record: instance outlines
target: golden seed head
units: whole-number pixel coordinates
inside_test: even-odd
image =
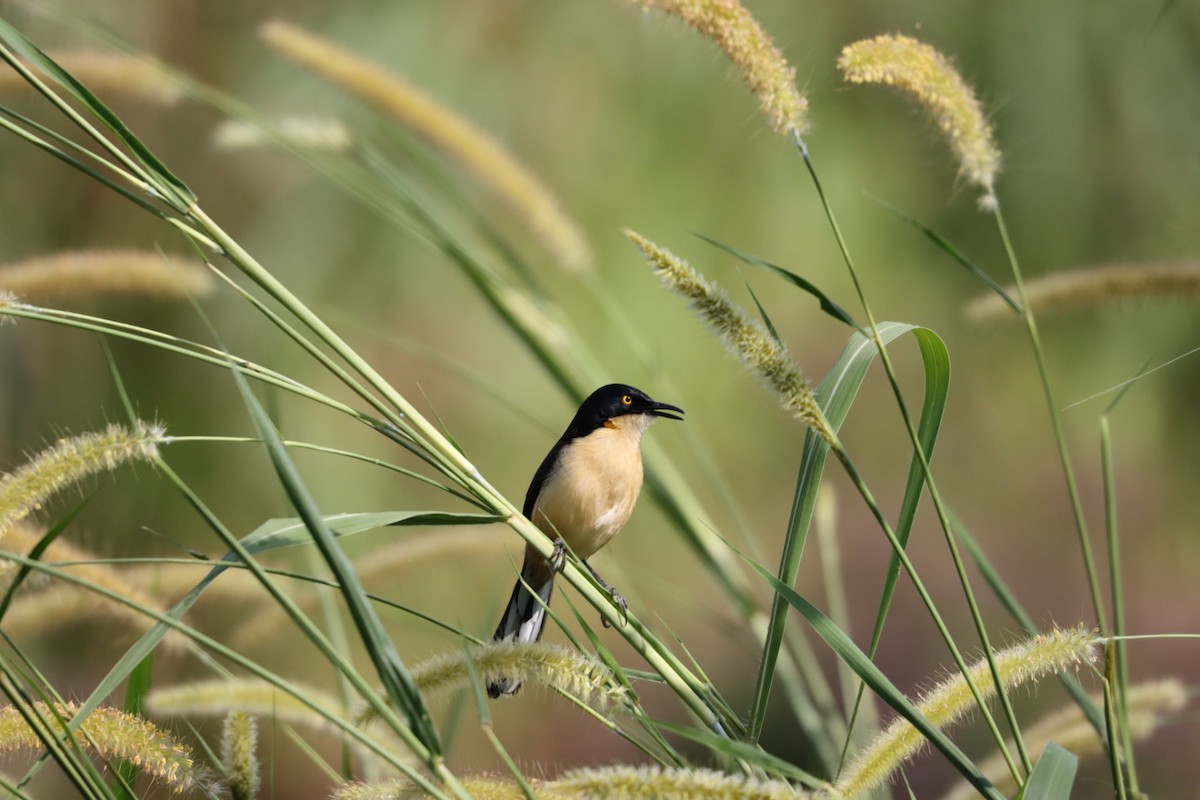
[[[660,10],[678,17],[717,44],[740,71],[745,82],[759,100],[761,109],[773,130],[785,136],[800,136],[808,130],[807,100],[796,88],[794,70],[751,14],[736,0],[632,0],[643,6]]]
[[[960,165],[960,174],[985,190],[985,199],[992,197],[995,178],[1001,166],[1001,155],[994,142],[992,130],[974,93],[947,59],[931,46],[909,37],[898,35],[883,35],[850,44],[844,48],[838,62],[845,79],[853,83],[872,83],[893,85],[912,94],[930,113],[938,126],[950,140],[951,147]]]
[[[202,680],[151,689],[145,700],[145,713],[157,717],[223,717],[235,712],[269,719],[335,736],[341,736],[343,732],[329,718],[295,695],[258,678]],[[297,684],[296,688],[309,700],[319,707],[332,710],[342,706],[338,698],[316,687]],[[373,764],[378,764],[379,755],[354,737],[345,737],[344,742],[360,759]],[[402,744],[383,730],[372,735],[381,739],[389,749],[396,753],[405,752]]]
[[[718,287],[707,281],[687,262],[631,230],[625,230],[625,234],[641,251],[667,287],[689,299],[692,308],[713,327],[728,352],[765,381],[776,394],[783,408],[806,423],[832,446],[836,446],[836,436],[820,409],[812,388],[783,346],[760,322],[751,318]]]
[[[271,21],[260,27],[261,38],[283,55],[340,86],[399,122],[414,134],[462,166],[525,220],[542,245],[567,269],[581,271],[591,267],[591,250],[581,230],[562,210],[557,199],[538,178],[497,141],[464,118],[401,77],[318,36],[282,21]]]
[[[392,778],[379,781],[346,783],[335,790],[331,800],[422,800],[429,796],[425,790],[413,782],[404,779]],[[458,783],[470,797],[480,800],[524,800],[527,796],[521,786],[509,774],[497,775],[478,774],[457,776]],[[536,797],[548,800],[579,800],[578,795],[561,793],[550,788],[550,784],[535,778],[526,778],[527,783],[534,789]]]
[[[1168,261],[1139,264],[1112,264],[1052,273],[1025,281],[1025,297],[1031,309],[1038,314],[1082,311],[1125,303],[1155,300],[1172,300],[1182,302],[1200,302],[1200,261]],[[976,323],[1019,317],[998,295],[990,292],[969,302],[965,309],[966,319]],[[1009,286],[1007,290],[1010,296],[1015,296],[1017,288]]]
[[[239,711],[233,711],[228,714],[223,722],[222,741],[222,758],[226,770],[232,800],[255,800],[260,786],[259,764],[257,754],[257,727],[253,718]]]
[[[119,294],[185,299],[211,294],[216,283],[208,268],[201,262],[157,252],[121,249],[66,251],[36,257],[0,267],[0,288],[36,300],[49,297]]]
[[[1094,632],[1082,626],[1068,629],[1056,629],[995,653],[993,657],[999,674],[1006,690],[1095,659],[1098,647]],[[847,765],[835,785],[837,791],[849,797],[859,796],[889,780],[904,763],[922,748],[926,742],[916,728],[904,718],[897,716],[860,755]],[[956,673],[938,684],[916,703],[917,709],[936,727],[945,728],[959,721],[976,708],[975,698],[962,674]],[[985,700],[995,696],[996,688],[987,659],[982,659],[969,667],[972,679]]]
[[[733,798],[740,800],[796,800],[812,796],[783,781],[728,774],[705,768],[674,768],[654,766],[617,766],[574,770],[547,784],[548,788],[567,795],[582,796],[596,800],[649,797],[725,800]]]
[[[1035,760],[1050,741],[1082,758],[1104,752],[1104,745],[1094,726],[1077,703],[1071,702],[1060,710],[1052,713],[1030,726],[1022,726],[1022,737],[1030,754]],[[1122,721],[1132,741],[1144,740],[1165,723],[1168,715],[1181,709],[1188,703],[1188,690],[1177,679],[1163,679],[1130,686],[1125,700],[1128,714]],[[1015,796],[1019,789],[1002,755],[996,754],[976,763],[980,770],[1004,796]],[[978,789],[963,780],[943,796],[941,800],[978,800]],[[1090,697],[1097,707],[1103,706],[1104,698],[1098,694]]]
[[[127,760],[144,772],[164,782],[176,793],[191,791],[203,783],[204,775],[195,766],[190,750],[167,733],[141,718],[115,708],[102,707],[94,710],[80,723],[77,738],[81,746],[91,748],[104,757],[114,761]],[[29,725],[15,706],[0,707],[0,751],[31,748],[42,749],[42,739]],[[58,731],[62,726],[56,717],[70,719],[78,710],[77,704],[57,704],[53,706],[40,702],[31,703],[31,709],[51,730]]]
[[[165,429],[160,425],[138,421],[132,430],[112,423],[102,432],[63,438],[22,466],[0,478],[0,535],[39,507],[57,491],[92,474],[113,469],[126,461],[135,460],[151,461],[157,457],[157,445],[165,440]]]
[[[626,689],[616,682],[610,668],[595,657],[561,645],[542,643],[501,642],[488,644],[474,650],[470,655],[476,671],[484,683],[512,677],[523,683],[546,686],[602,707],[612,703],[622,703],[626,697]],[[454,651],[432,657],[412,667],[413,680],[425,695],[437,695],[470,685],[465,653]]]

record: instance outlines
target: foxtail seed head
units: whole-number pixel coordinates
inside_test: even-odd
[[[138,421],[132,430],[112,423],[103,432],[63,438],[22,466],[0,478],[0,534],[41,506],[51,495],[91,474],[114,469],[123,463],[137,459],[149,461],[157,457],[157,445],[165,439],[165,429],[159,425]]]
[[[547,784],[548,788],[570,796],[582,796],[594,800],[623,800],[627,798],[687,798],[691,800],[800,800],[813,795],[799,791],[789,783],[776,780],[763,780],[742,775],[731,775],[709,769],[695,768],[670,768],[654,766],[612,766],[599,768],[574,770]]]
[[[289,725],[336,736],[344,733],[331,720],[297,696],[259,678],[196,681],[151,689],[145,700],[146,713],[156,717],[221,717],[236,712],[283,722]],[[301,685],[297,687],[305,698],[326,709],[335,709],[341,706],[339,699],[315,687]],[[354,737],[345,737],[345,744],[365,763],[378,764],[378,754]],[[396,753],[404,752],[403,745],[382,730],[379,738]]]
[[[1036,759],[1050,741],[1082,758],[1103,752],[1104,744],[1078,704],[1073,702],[1028,727],[1022,727],[1022,737],[1030,754]],[[1165,722],[1168,715],[1181,709],[1188,703],[1188,690],[1177,679],[1164,679],[1130,686],[1126,701],[1128,714],[1123,721],[1132,741],[1139,741],[1147,738]],[[1016,795],[1018,788],[1004,759],[998,754],[976,763],[981,773],[990,780],[1004,796]],[[964,781],[943,796],[942,800],[974,800],[980,796],[975,787]],[[1091,701],[1100,707],[1104,702],[1102,696],[1094,695]]]
[[[152,251],[126,250],[83,250],[61,252],[36,257],[0,267],[0,288],[35,300],[46,297],[112,294],[138,295],[186,299],[210,294],[216,282],[205,264]]]
[[[1153,300],[1175,300],[1194,303],[1200,300],[1200,262],[1186,261],[1137,264],[1112,264],[1052,273],[1025,281],[1025,297],[1032,311],[1038,314],[1075,312],[1124,303]],[[1020,318],[997,294],[991,293],[972,300],[966,307],[965,315],[972,322],[991,322],[1009,317]],[[1008,287],[1010,296],[1016,293],[1015,287]]]
[[[740,71],[746,84],[759,100],[761,109],[774,131],[787,137],[800,136],[808,130],[807,100],[796,88],[794,70],[751,14],[736,0],[632,0],[645,7],[657,9],[678,17],[718,45]]]
[[[541,181],[503,146],[463,117],[418,89],[405,79],[318,36],[281,21],[271,21],[259,28],[261,37],[278,52],[338,85],[390,116],[433,147],[457,162],[525,220],[541,243],[565,268],[581,272],[591,267],[590,248],[582,232],[560,207],[557,199]]]
[[[974,93],[945,56],[927,44],[902,35],[882,35],[850,44],[843,49],[838,64],[846,80],[855,83],[889,84],[912,94],[931,114],[937,125],[949,139],[951,147],[960,165],[960,174],[984,190],[984,205],[994,202],[994,182],[1001,165],[1001,155],[994,142],[992,130]]]
[[[685,261],[628,228],[624,233],[640,250],[668,287],[687,298],[693,310],[708,322],[717,333],[727,351],[766,382],[776,393],[784,410],[801,419],[832,446],[837,447],[837,437],[821,411],[812,388],[782,345],[761,323],[752,319],[719,288],[706,280]]]
[[[257,725],[253,718],[239,711],[229,712],[224,721],[222,733],[221,750],[231,796],[231,800],[255,800],[260,786],[259,764],[257,754]]]
[[[1006,690],[1056,672],[1095,660],[1098,644],[1092,631],[1082,626],[1064,630],[1058,628],[993,654],[997,670]],[[926,741],[907,719],[898,717],[880,733],[867,749],[850,763],[834,785],[835,793],[851,798],[861,796],[890,779],[904,762],[920,750]],[[936,727],[945,728],[962,719],[976,707],[974,696],[961,673],[956,673],[937,685],[916,704],[918,710]],[[987,659],[981,659],[969,668],[972,678],[985,700],[995,696],[996,688]]]
[[[202,783],[203,776],[195,767],[190,750],[167,733],[141,718],[115,708],[101,707],[91,712],[81,723],[76,738],[82,746],[95,748],[96,752],[112,761],[127,760],[142,771],[165,783],[175,793],[188,792]],[[0,707],[0,753],[19,749],[41,749],[44,743],[15,706]],[[42,702],[31,703],[31,709],[55,735],[61,730],[60,719],[69,719],[79,710],[76,704],[56,704],[52,707]]]
[[[353,782],[342,785],[332,794],[332,800],[423,800],[430,795],[421,787],[410,781],[392,778],[374,782]],[[528,796],[510,775],[463,775],[456,778],[467,795],[476,800],[524,800]],[[562,793],[552,790],[546,782],[529,777],[526,782],[534,789],[536,797],[548,800],[580,800],[579,795]]]
[[[595,658],[565,646],[542,643],[499,642],[488,644],[472,650],[471,659],[477,674],[484,683],[510,678],[533,685],[542,685],[600,706],[623,702],[626,696],[626,689],[617,683],[607,665]],[[413,681],[425,696],[430,696],[447,693],[471,685],[465,652],[452,651],[432,657],[411,667]],[[359,723],[365,723],[374,719],[375,711],[369,707],[360,712]]]

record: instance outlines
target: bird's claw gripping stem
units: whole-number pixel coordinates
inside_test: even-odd
[[[607,592],[621,613],[621,625],[624,626],[628,621],[628,602],[618,591],[606,582],[585,559],[582,562],[603,590]],[[566,543],[561,537],[557,537],[554,542],[553,551],[547,562],[554,573],[561,573],[565,567],[567,558],[567,550]],[[611,625],[606,618],[601,617],[602,626],[609,629]]]
[[[613,601],[618,607],[621,613],[621,626],[628,624],[628,602],[617,590],[607,583],[586,560],[582,562],[587,568],[597,582],[604,590],[608,592]],[[606,618],[601,617],[601,623],[604,628],[610,628],[611,625]]]
[[[554,541],[552,554],[548,560],[548,564],[554,573],[561,573],[565,568],[567,556],[566,544],[563,538],[557,537]]]

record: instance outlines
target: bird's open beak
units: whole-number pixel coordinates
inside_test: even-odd
[[[648,413],[654,416],[677,420],[683,420],[682,414],[684,413],[683,409],[673,405],[658,402],[654,402]]]

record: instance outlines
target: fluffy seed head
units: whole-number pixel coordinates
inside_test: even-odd
[[[157,457],[157,445],[165,439],[165,429],[158,425],[138,421],[132,430],[112,423],[102,432],[63,438],[22,466],[0,478],[0,534],[38,508],[57,491],[92,474],[113,469],[126,462],[137,459],[149,461]]]
[[[209,295],[216,282],[207,267],[199,262],[150,251],[128,250],[85,250],[61,252],[37,257],[0,267],[0,288],[33,300],[49,297],[113,294],[127,294],[184,299]]]
[[[542,685],[600,706],[624,702],[626,689],[616,682],[609,667],[594,657],[563,646],[543,643],[499,642],[485,645],[474,650],[470,655],[477,675],[485,683],[511,678],[533,685]],[[469,686],[470,677],[465,654],[459,651],[452,651],[434,656],[411,667],[412,678],[422,693],[428,696],[443,694]],[[374,718],[374,709],[366,708],[358,719],[364,723]]]
[[[1092,631],[1081,626],[1069,629],[1058,629],[1037,636],[994,654],[997,670],[1006,690],[1038,679],[1044,676],[1095,660],[1098,644]],[[859,796],[884,783],[926,743],[921,734],[906,719],[898,717],[845,769],[834,786],[836,791],[848,797]],[[976,707],[974,696],[961,673],[957,673],[937,685],[916,704],[919,711],[936,727],[945,728],[962,719]],[[973,680],[985,700],[995,696],[996,688],[987,659],[982,659],[969,668]]]
[[[228,714],[224,720],[221,745],[223,762],[227,771],[229,786],[232,800],[255,800],[260,784],[259,764],[257,754],[257,727],[253,718],[242,712],[236,711]]]
[[[794,70],[751,14],[736,0],[632,0],[640,5],[660,10],[678,17],[717,44],[740,71],[745,82],[759,100],[761,109],[773,130],[785,136],[800,136],[808,130],[807,99],[796,90]]]
[[[82,746],[92,748],[106,758],[114,761],[127,760],[141,770],[166,784],[175,793],[188,792],[202,783],[202,776],[195,767],[190,750],[167,733],[141,718],[115,708],[102,707],[96,709],[83,720],[76,738]],[[21,749],[41,749],[44,744],[15,706],[0,707],[0,753]],[[57,718],[70,719],[79,707],[74,704],[57,704],[53,707],[41,702],[34,702],[30,708],[55,735],[62,730]]]
[[[418,89],[405,79],[322,38],[283,21],[272,21],[259,28],[261,37],[280,53],[340,86],[390,116],[433,147],[458,163],[525,220],[545,248],[567,269],[583,271],[591,266],[591,252],[583,233],[561,209],[555,196],[502,145],[461,116]]]
[[[547,784],[548,788],[570,795],[587,797],[591,800],[625,800],[631,798],[653,797],[669,800],[794,800],[811,796],[782,781],[762,780],[742,775],[732,775],[701,768],[669,768],[654,766],[615,766],[599,768],[574,770]]]
[[[1050,715],[1030,726],[1022,728],[1022,736],[1031,755],[1036,758],[1050,741],[1081,757],[1102,754],[1104,744],[1078,704],[1072,702],[1061,710]],[[1132,741],[1144,740],[1164,724],[1168,715],[1183,708],[1188,702],[1188,690],[1177,679],[1164,679],[1131,686],[1126,699],[1128,708],[1127,729]],[[1004,796],[1013,796],[1019,791],[1002,756],[995,755],[977,763],[982,774],[989,778]],[[980,796],[975,787],[963,781],[943,796],[942,800],[974,800]],[[1104,702],[1102,696],[1094,695],[1090,699],[1100,707]]]
[[[722,290],[706,280],[685,261],[633,231],[626,229],[625,234],[640,250],[668,287],[687,298],[694,311],[708,322],[717,333],[728,352],[759,376],[775,391],[783,408],[810,426],[832,446],[836,446],[837,437],[821,411],[811,387],[782,345],[760,322],[751,318],[730,300]]]
[[[1155,300],[1200,301],[1200,262],[1160,262],[1141,264],[1111,264],[1053,273],[1025,281],[1026,298],[1034,313],[1067,313],[1120,304]],[[964,311],[968,320],[978,323],[1020,317],[996,294],[990,293],[971,301]],[[1016,295],[1016,287],[1008,287],[1010,296]]]
[[[985,191],[985,198],[992,198],[994,182],[1001,165],[1001,155],[994,142],[992,130],[974,93],[945,56],[929,45],[902,35],[883,35],[850,44],[843,49],[838,64],[846,80],[855,83],[872,83],[893,85],[913,95],[931,114],[935,122],[947,137],[960,166],[960,174]]]

